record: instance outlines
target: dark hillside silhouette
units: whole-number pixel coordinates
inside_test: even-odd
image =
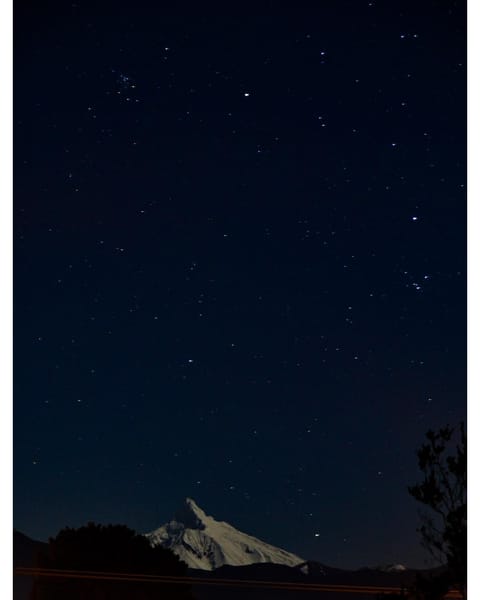
[[[13,530],[13,567],[32,567],[36,565],[38,561],[37,557],[40,552],[45,550],[48,545],[43,542],[37,541],[30,538],[17,530]],[[29,576],[15,576],[13,580],[13,600],[25,600],[30,597],[32,586],[32,578]]]
[[[69,570],[180,576],[187,574],[187,567],[172,551],[159,547],[152,547],[145,537],[122,525],[109,525],[105,526],[91,523],[78,529],[62,529],[56,537],[50,539],[46,551],[39,555],[38,566],[42,568]],[[156,583],[110,581],[87,579],[60,579],[41,576],[36,579],[32,594],[32,600],[109,600],[161,600],[162,598],[176,600],[190,600],[193,598],[188,585],[167,585]]]

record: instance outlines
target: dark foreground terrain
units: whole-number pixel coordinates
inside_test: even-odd
[[[320,598],[324,600],[344,600],[388,598],[396,598],[393,594],[381,596],[376,590],[369,593],[355,593],[354,589],[347,592],[310,590],[299,589],[306,584],[357,586],[388,588],[409,588],[413,583],[419,571],[411,570],[389,573],[371,569],[364,569],[352,571],[333,568],[314,562],[308,562],[301,568],[294,568],[273,564],[257,564],[239,567],[225,566],[212,572],[190,569],[189,576],[206,582],[210,580],[234,580],[238,582],[237,586],[225,585],[206,585],[195,582],[192,587],[195,600],[288,600]],[[46,544],[32,540],[19,532],[14,531],[14,567],[34,567],[37,553],[45,548]],[[30,591],[32,586],[32,577],[14,576],[14,600],[29,600]],[[260,588],[253,586],[256,581],[270,582],[274,588]],[[163,597],[159,589],[159,600]],[[285,589],[278,584],[285,583]]]
[[[342,600],[360,598],[366,599],[379,597],[377,591],[367,594],[350,592],[301,590],[300,588],[306,584],[319,584],[325,586],[363,586],[407,588],[415,581],[416,571],[410,570],[399,573],[386,573],[379,571],[367,569],[352,571],[332,568],[313,562],[306,562],[307,574],[300,569],[270,564],[258,564],[240,567],[223,566],[212,573],[192,570],[190,575],[207,580],[211,578],[229,580],[238,580],[243,582],[258,581],[270,582],[275,585],[283,583],[294,588],[297,583],[300,589],[260,589],[253,587],[242,588],[200,585],[193,585],[194,594],[197,600],[220,600],[226,598],[234,600],[270,600],[279,599],[292,600],[298,598],[321,598],[327,600]]]

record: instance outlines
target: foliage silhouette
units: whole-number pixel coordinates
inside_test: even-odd
[[[42,568],[69,570],[179,576],[186,576],[187,566],[172,551],[158,546],[153,548],[147,538],[122,525],[102,525],[91,523],[78,529],[65,528],[54,538],[50,538],[47,550],[39,555],[38,566]],[[188,585],[168,585],[161,583],[130,582],[81,579],[62,579],[40,576],[35,579],[31,600],[127,600],[160,600],[164,599],[181,600],[189,600],[193,598]]]
[[[423,545],[438,562],[447,566],[446,573],[438,583],[440,587],[446,578],[450,577],[450,585],[457,587],[466,599],[467,567],[467,473],[466,433],[463,422],[456,430],[448,425],[437,432],[428,431],[426,435],[427,441],[417,452],[418,464],[424,475],[423,482],[408,488],[410,494],[430,510],[421,514],[422,524],[418,531],[421,533]]]
[[[445,570],[443,572],[426,576],[422,574],[417,574],[415,583],[413,587],[414,591],[414,596],[416,600],[441,600],[445,597],[452,585],[452,577],[449,571]]]

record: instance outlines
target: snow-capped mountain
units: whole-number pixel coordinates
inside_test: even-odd
[[[371,570],[374,570],[383,572],[388,573],[398,573],[402,572],[407,571],[407,567],[405,565],[401,564],[388,564],[386,565],[381,565],[371,568]]]
[[[272,563],[290,566],[295,566],[305,562],[302,558],[237,530],[232,526],[225,522],[216,521],[213,517],[209,516],[191,499],[187,497],[182,508],[175,514],[174,519],[150,533],[146,534],[152,545],[160,545],[174,551],[189,567],[206,570],[212,570],[225,565],[241,566],[257,563]]]

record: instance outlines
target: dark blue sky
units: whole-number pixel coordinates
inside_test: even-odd
[[[206,512],[245,531],[308,558],[343,567],[398,561],[421,567],[425,557],[416,532],[418,509],[405,488],[418,480],[415,452],[427,430],[466,418],[466,92],[465,3],[450,1],[339,1],[236,5],[182,3],[175,12],[156,2],[79,2],[17,2],[15,19],[14,378],[14,526],[34,538],[45,539],[66,525],[77,526],[89,520],[124,523],[140,531],[152,530],[170,518],[185,496],[192,496]]]

